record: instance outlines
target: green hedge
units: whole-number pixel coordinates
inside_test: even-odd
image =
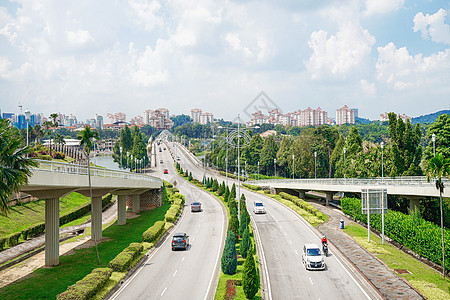
[[[157,222],[143,233],[143,241],[148,242],[153,242],[160,234],[164,227],[165,223],[164,221],[157,221]]]
[[[249,184],[243,183],[242,185],[245,187],[255,191],[261,190],[262,188],[261,186],[257,186]]]
[[[166,212],[165,217],[165,221],[167,222],[171,222],[171,223],[175,222],[175,221],[180,210],[180,206],[175,204],[170,207],[170,209]]]
[[[131,247],[130,243],[130,246],[126,248],[121,252],[112,260],[109,262],[109,266],[110,266],[112,270],[119,272],[126,271],[124,270],[129,270],[132,266],[132,262],[134,261],[136,257],[138,257],[141,252],[143,248],[143,246],[137,247]],[[133,244],[139,244],[137,243],[132,243]]]
[[[303,200],[295,196],[288,194],[284,192],[279,193],[279,195],[284,199],[288,200],[292,202],[299,207],[312,214],[324,221],[326,221],[327,217],[325,215],[315,208],[310,204]]]
[[[69,286],[67,290],[62,293],[57,295],[57,300],[67,300],[78,299],[82,300],[87,299],[91,299],[105,284],[110,277],[112,273],[112,269],[108,268],[96,268],[89,274],[82,279],[71,286]]]
[[[441,228],[433,223],[425,220],[416,214],[408,215],[395,211],[389,210],[385,215],[385,235],[397,242],[407,247],[414,252],[440,265],[442,264],[442,249]],[[351,216],[356,220],[362,221],[367,224],[367,214],[362,214],[361,205],[361,199],[353,198],[342,198],[341,203],[342,211],[346,214]],[[370,226],[381,232],[382,226],[381,214],[375,214],[370,216]],[[450,229],[444,228],[445,257],[450,257]],[[450,270],[450,266],[446,264],[446,270]]]

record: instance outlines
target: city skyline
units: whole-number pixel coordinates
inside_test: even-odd
[[[54,112],[74,113],[81,121],[93,117],[92,112],[105,116],[108,112],[123,111],[129,116],[141,115],[143,107],[168,107],[175,115],[188,114],[193,106],[232,121],[263,90],[283,113],[301,107],[318,107],[331,112],[344,105],[358,107],[360,117],[377,120],[380,114],[389,111],[415,116],[447,109],[450,90],[450,28],[448,19],[449,3],[445,1],[366,0],[326,1],[315,3],[308,1],[248,1],[243,3],[185,2],[181,5],[163,1],[133,1],[112,5],[108,2],[69,4],[49,1],[45,4],[9,0],[0,4],[0,106],[3,112],[19,113],[19,104],[33,112],[41,112],[46,116]]]

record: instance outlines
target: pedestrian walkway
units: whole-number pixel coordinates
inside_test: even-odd
[[[39,248],[45,244],[45,235],[40,235],[40,236],[33,238],[15,246],[0,252],[0,264],[2,264],[24,254]],[[113,221],[117,214],[117,206],[115,203],[102,213],[102,224],[108,223]],[[83,230],[91,225],[90,221],[87,223],[75,226],[60,228],[60,235],[66,233],[75,232]]]
[[[330,217],[329,221],[319,226],[318,229],[326,236],[330,243],[340,250],[340,252],[350,260],[355,266],[379,291],[385,299],[425,299],[420,294],[384,264],[364,249],[339,228],[341,218],[346,224],[351,221],[339,210],[330,206],[325,206],[321,203],[316,201],[307,201],[319,210]]]

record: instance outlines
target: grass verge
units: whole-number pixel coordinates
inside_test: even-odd
[[[367,229],[353,222],[345,226],[344,231],[356,240],[355,241],[382,261],[393,270],[398,269],[406,269],[411,273],[401,274],[396,274],[405,279],[415,288],[427,298],[432,300],[436,299],[450,299],[450,283],[449,279],[443,280],[442,275],[426,265],[407,254],[395,247],[387,243],[382,246],[381,239],[377,236],[371,234],[371,242],[367,242]]]
[[[97,263],[95,247],[75,250],[73,255],[60,256],[60,265],[50,268],[41,268],[36,270],[25,278],[0,289],[0,299],[17,299],[17,294],[22,299],[54,299],[56,295],[66,290],[68,286],[83,278],[95,268],[102,267],[108,267],[109,262],[119,253],[132,242],[142,242],[142,233],[158,220],[164,220],[164,216],[171,204],[166,204],[153,210],[142,212],[138,218],[128,219],[127,224],[122,226],[114,225],[110,226],[103,231],[103,236],[109,239],[99,244],[98,247],[101,263]]]

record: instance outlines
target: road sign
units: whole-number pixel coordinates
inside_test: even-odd
[[[387,189],[361,189],[361,200],[362,214],[367,214],[368,234],[368,240],[370,243],[370,214],[382,214],[382,244],[384,244],[384,216],[387,211],[388,207],[387,200]]]

